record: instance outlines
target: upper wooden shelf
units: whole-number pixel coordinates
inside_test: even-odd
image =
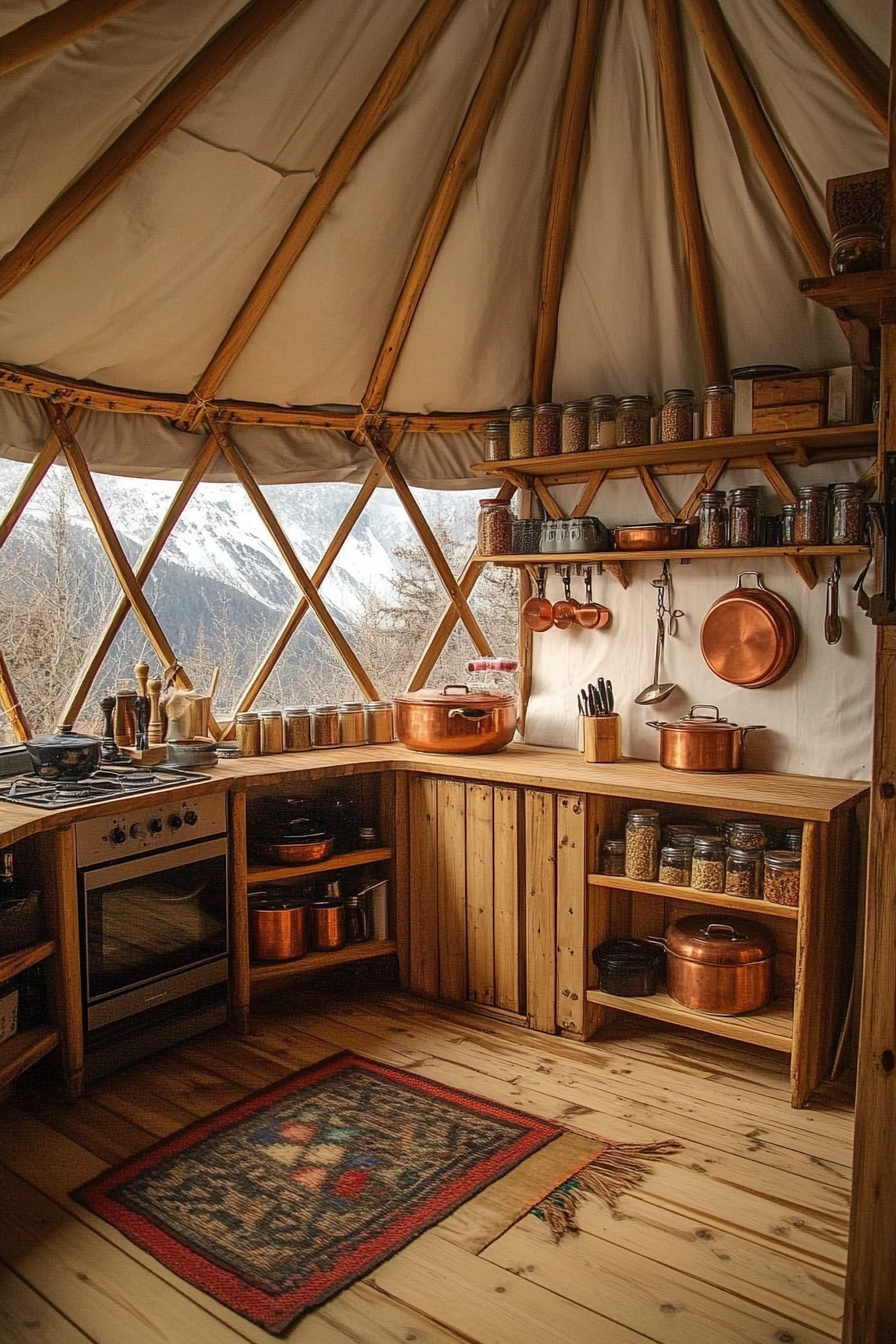
[[[870,328],[879,328],[883,323],[896,321],[896,270],[887,269],[832,276],[807,278],[799,282],[799,290],[806,297],[833,311],[843,320],[859,320]]]
[[[542,566],[582,564],[626,564],[630,562],[661,562],[668,559],[681,561],[755,558],[772,559],[784,557],[805,558],[818,558],[869,554],[867,546],[801,545],[785,545],[768,547],[703,549],[655,550],[645,551],[615,551],[595,553],[565,553],[561,554],[541,553],[475,557],[475,563],[511,566]]]
[[[322,861],[299,864],[278,863],[274,861],[248,863],[247,878],[250,886],[262,883],[285,881],[295,878],[302,878],[391,859],[393,855],[392,849],[384,847],[377,847],[358,851],[336,854]]]
[[[682,473],[701,470],[708,461],[724,459],[751,466],[750,459],[769,456],[774,460],[786,459],[807,466],[815,459],[840,460],[876,453],[878,433],[877,424],[832,426],[828,428],[745,435],[627,448],[602,449],[581,453],[473,463],[470,470],[478,474],[503,477],[518,475],[559,483],[581,481],[600,471],[606,471],[611,475],[634,472],[639,466],[676,468]]]

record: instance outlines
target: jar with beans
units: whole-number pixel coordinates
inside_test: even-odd
[[[726,845],[723,838],[712,836],[704,836],[695,838],[691,872],[691,884],[695,889],[708,892],[721,893],[725,891],[726,863]]]
[[[600,872],[605,875],[614,876],[625,876],[625,866],[626,840],[619,838],[611,838],[603,841],[600,848]]]
[[[589,402],[589,449],[596,450],[616,447],[616,426],[617,404],[615,396],[608,394],[601,394],[591,398]]]
[[[760,504],[759,490],[756,486],[731,490],[728,495],[728,545],[733,548],[757,547],[759,540],[759,514]]]
[[[364,702],[350,702],[339,706],[338,710],[339,724],[339,740],[342,745],[356,745],[363,744],[366,740],[366,733],[364,709]]]
[[[617,405],[616,428],[616,445],[621,447],[649,445],[650,441],[652,404],[651,396],[639,395],[620,398]]]
[[[312,741],[313,748],[322,748],[338,746],[339,741],[339,724],[338,709],[336,705],[310,706]]]
[[[756,900],[761,899],[762,866],[763,858],[762,851],[730,847],[727,852],[725,894],[741,898]]]
[[[479,500],[480,508],[477,524],[477,543],[478,553],[483,556],[495,556],[512,554],[513,540],[513,516],[511,508],[507,502],[494,499]]]
[[[483,434],[483,448],[485,459],[489,461],[501,461],[509,459],[509,427],[506,421],[494,421],[485,423]]]
[[[307,707],[292,706],[284,709],[284,743],[286,751],[303,751],[311,748],[311,726],[310,713]]]
[[[661,849],[659,864],[659,881],[666,884],[676,886],[690,886],[691,872],[692,851],[690,847],[677,845],[666,845]]]
[[[824,545],[827,541],[828,488],[822,484],[799,487],[794,531],[796,544]]]
[[[797,907],[799,903],[801,861],[801,856],[790,850],[773,850],[765,852],[764,861],[764,895],[766,900],[775,904],[792,907]]]
[[[584,401],[572,401],[563,404],[562,413],[561,442],[561,450],[563,454],[584,452],[588,450],[588,403]]]
[[[554,403],[542,403],[534,407],[533,418],[533,456],[538,457],[558,455],[561,447],[561,405]]]
[[[530,458],[533,454],[533,407],[529,404],[513,406],[510,411],[509,432],[509,455],[510,459]]]
[[[703,398],[703,438],[727,437],[733,435],[734,394],[732,384],[715,384],[706,387]]]
[[[374,744],[392,742],[394,733],[392,702],[368,702],[365,706],[365,733],[367,741]]]
[[[760,823],[746,820],[736,820],[731,825],[729,833],[729,843],[734,849],[760,851],[765,849],[769,839],[764,828]]]
[[[694,395],[691,389],[672,389],[664,392],[664,401],[660,411],[659,437],[661,442],[685,442],[693,439]]]
[[[282,715],[280,709],[271,709],[261,713],[260,717],[261,739],[261,754],[278,754],[284,750],[284,736]]]
[[[798,853],[802,852],[802,842],[803,830],[801,826],[789,827],[783,831],[780,841],[780,848]]]
[[[656,881],[658,874],[660,839],[659,813],[654,809],[631,810],[627,816],[625,838],[625,876],[639,881]]]
[[[240,757],[254,757],[261,754],[261,725],[258,713],[252,710],[236,714],[236,740]]]
[[[700,499],[697,547],[704,549],[715,549],[724,548],[727,544],[727,507],[725,490],[710,490],[702,493]]]
[[[831,545],[860,545],[864,538],[864,491],[858,483],[839,483],[832,486],[831,494]]]

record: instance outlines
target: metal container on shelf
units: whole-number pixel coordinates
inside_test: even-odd
[[[336,705],[320,705],[310,707],[312,746],[316,748],[324,748],[337,746],[339,742],[339,724],[338,709]]]
[[[291,961],[304,956],[308,949],[308,902],[303,897],[276,888],[253,893],[249,900],[249,930],[251,954],[254,958],[264,961]]]
[[[309,750],[312,746],[311,733],[311,717],[309,708],[302,706],[284,708],[284,749],[288,752]]]
[[[366,740],[365,716],[363,703],[353,703],[344,703],[338,707],[339,729],[339,740],[341,745],[357,745],[364,744]]]
[[[367,702],[364,707],[366,741],[371,744],[390,743],[394,738],[393,711],[391,702],[381,702]]]
[[[772,997],[774,964],[777,948],[773,935],[758,921],[711,913],[684,917],[670,924],[663,941],[666,951],[666,978],[668,994],[679,1003],[697,1012],[727,1016],[754,1011],[766,1005]]]
[[[311,925],[311,945],[315,951],[331,951],[341,949],[346,943],[346,908],[343,899],[335,893],[315,902],[310,907]],[[338,888],[338,883],[330,883],[328,889]]]

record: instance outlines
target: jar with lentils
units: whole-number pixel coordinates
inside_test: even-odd
[[[558,455],[561,447],[561,405],[554,403],[542,403],[534,407],[533,418],[533,456],[538,457]]]
[[[479,500],[480,509],[477,524],[477,545],[478,553],[483,556],[495,556],[513,554],[513,515],[510,506],[507,502],[495,499]]]
[[[747,820],[736,820],[731,824],[729,834],[729,843],[734,849],[762,851],[766,848],[768,841],[767,833],[760,823]]]
[[[620,398],[617,405],[616,428],[616,445],[622,447],[650,445],[652,403],[650,396],[639,395]]]
[[[701,493],[698,517],[699,521],[697,543],[698,548],[707,549],[715,549],[724,548],[727,543],[727,513],[726,492],[722,490],[712,490]]]
[[[611,838],[603,841],[600,848],[600,872],[605,875],[614,876],[625,876],[625,866],[626,842],[623,838]]]
[[[763,856],[762,851],[730,847],[727,854],[726,869],[725,894],[741,898],[756,900],[761,899],[761,888]]]
[[[858,483],[839,483],[832,486],[831,494],[831,545],[861,545],[864,539],[864,491]]]
[[[261,725],[258,713],[253,711],[247,711],[236,714],[236,740],[240,757],[254,757],[261,755]]]
[[[692,851],[690,847],[682,845],[666,845],[661,849],[659,864],[659,881],[669,885],[686,887],[690,885],[691,873]]]
[[[304,751],[311,749],[311,719],[309,709],[303,705],[284,708],[284,743],[286,751]]]
[[[827,541],[828,488],[822,484],[799,487],[795,523],[795,544],[822,545]]]
[[[510,410],[509,431],[509,459],[530,458],[533,454],[533,408],[530,404],[513,406]]]
[[[740,488],[728,492],[728,546],[733,547],[748,548],[757,547],[759,540],[759,489],[755,487]]]
[[[707,386],[704,392],[702,408],[703,418],[703,438],[730,437],[733,433],[734,392],[731,384],[717,384]]]
[[[630,811],[627,816],[625,835],[625,876],[634,880],[647,881],[657,881],[659,862],[660,834],[659,812],[654,809],[639,809]]]
[[[664,392],[664,398],[659,417],[659,437],[661,442],[685,442],[693,439],[694,393],[689,389],[672,389]]]
[[[313,748],[322,748],[338,746],[339,740],[339,721],[337,705],[322,705],[310,707],[312,742]]]
[[[616,447],[616,427],[617,405],[616,397],[609,394],[599,394],[589,400],[589,450],[596,450]]]
[[[712,836],[704,836],[695,838],[691,872],[691,884],[695,889],[707,892],[723,893],[725,889],[726,863],[726,845],[723,838]]]
[[[366,740],[365,720],[363,703],[357,702],[344,703],[338,707],[339,729],[339,739],[341,745],[362,745]]]
[[[561,442],[561,450],[563,454],[584,452],[588,450],[588,403],[584,401],[571,401],[563,404],[562,413]]]
[[[394,729],[393,720],[393,710],[391,702],[370,702],[365,705],[365,733],[367,741],[372,744],[387,743],[392,742]]]
[[[501,461],[509,459],[509,427],[506,421],[494,421],[485,423],[483,434],[483,448],[485,460],[492,461]]]
[[[791,907],[797,907],[799,903],[801,860],[801,856],[790,850],[772,850],[766,852],[764,858],[764,896],[767,901],[776,904]]]
[[[284,743],[283,720],[280,708],[262,711],[260,716],[261,738],[261,754],[278,754],[284,751]]]

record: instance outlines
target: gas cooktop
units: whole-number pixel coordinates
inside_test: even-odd
[[[210,779],[209,775],[181,770],[171,767],[157,767],[151,770],[134,767],[105,766],[98,769],[84,779],[76,780],[44,780],[33,774],[24,774],[0,784],[0,801],[49,810],[68,807],[80,807],[90,803],[119,798],[124,800],[132,796]]]

